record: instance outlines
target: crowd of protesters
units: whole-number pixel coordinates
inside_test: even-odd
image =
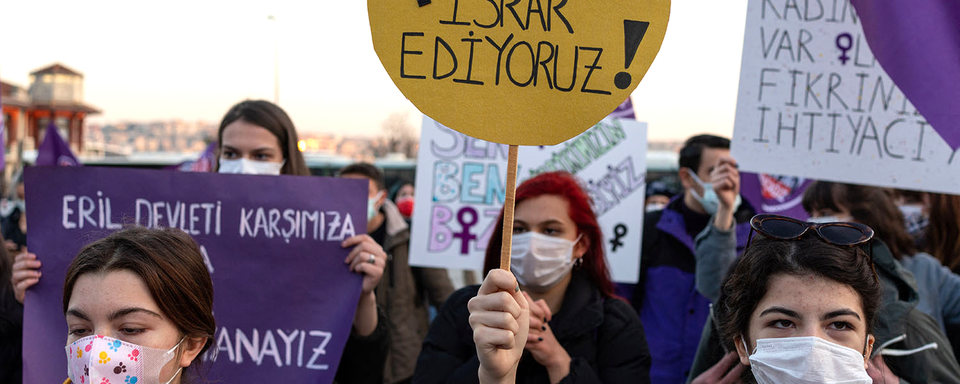
[[[689,137],[680,150],[676,185],[654,180],[647,184],[645,206],[625,207],[644,215],[639,282],[630,288],[613,284],[604,253],[604,238],[580,180],[565,172],[549,172],[530,178],[517,187],[511,271],[498,270],[503,226],[497,225],[486,250],[483,284],[455,289],[447,271],[409,265],[414,183],[405,180],[388,187],[380,168],[361,162],[340,169],[339,176],[368,182],[366,234],[345,240],[351,272],[363,275],[360,299],[335,380],[339,383],[609,383],[960,382],[956,349],[960,334],[960,197],[819,181],[808,187],[801,202],[810,219],[765,215],[741,196],[739,168],[728,139],[710,135]],[[127,228],[83,248],[70,266],[63,287],[63,312],[70,331],[63,341],[70,357],[67,382],[83,383],[90,375],[72,351],[97,337],[146,351],[142,365],[143,383],[204,382],[195,373],[201,354],[212,346],[215,322],[212,310],[213,287],[195,241],[176,229]],[[293,122],[281,108],[267,101],[244,101],[230,108],[220,124],[215,172],[278,175],[308,175]],[[0,383],[20,383],[24,294],[43,278],[43,256],[29,252],[22,178],[16,178],[0,215],[5,248],[0,249]],[[115,308],[138,308],[125,314],[151,324],[133,334],[110,319]],[[131,286],[120,297],[103,295],[103,286]]]

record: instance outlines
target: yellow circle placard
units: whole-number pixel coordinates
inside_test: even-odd
[[[426,115],[451,128],[470,136],[497,143],[521,145],[553,145],[574,137],[605,117],[629,96],[647,71],[661,46],[669,18],[670,0],[368,0],[368,10],[374,47],[383,65],[401,92]]]

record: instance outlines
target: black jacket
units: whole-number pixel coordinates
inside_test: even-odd
[[[561,310],[553,316],[550,325],[555,335],[572,359],[570,373],[560,383],[649,383],[649,369],[651,360],[640,321],[635,312],[627,303],[618,299],[602,298],[598,289],[575,271],[567,290]],[[449,297],[429,330],[416,366],[413,383],[478,383],[479,362],[469,321],[468,301],[477,295],[479,286],[470,286],[459,290]],[[524,353],[518,368],[517,383],[550,383],[546,368],[538,364],[529,353]]]
[[[382,384],[384,375],[384,369],[390,342],[387,319],[383,310],[379,306],[377,310],[378,318],[378,323],[373,333],[365,337],[357,335],[352,330],[346,344],[335,376],[334,383],[345,384]]]

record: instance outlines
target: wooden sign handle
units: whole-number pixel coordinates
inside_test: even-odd
[[[502,244],[501,251],[500,268],[504,270],[510,271],[510,264],[512,244],[512,237],[514,217],[518,160],[518,145],[509,145],[507,173],[504,206]]]

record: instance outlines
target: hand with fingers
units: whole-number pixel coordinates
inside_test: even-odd
[[[740,363],[738,354],[735,352],[730,352],[721,359],[718,363],[695,378],[690,384],[726,384],[743,383],[740,379],[741,375],[746,368],[746,366]]]
[[[567,352],[559,343],[548,324],[552,317],[552,312],[544,299],[535,301],[524,291],[524,296],[528,302],[531,311],[530,329],[527,339],[526,350],[530,351],[535,360],[546,368],[547,368],[551,383],[557,383],[569,374],[571,358]]]
[[[349,265],[350,271],[362,275],[362,291],[354,317],[353,328],[355,333],[360,336],[369,336],[375,332],[379,324],[375,290],[383,275],[386,264],[387,256],[382,247],[368,235],[364,234],[351,237],[342,242],[341,247],[346,248],[352,248],[344,262]]]
[[[387,255],[381,246],[369,236],[364,234],[351,237],[342,242],[341,247],[346,248],[353,247],[344,262],[350,265],[350,271],[363,275],[362,288],[362,293],[367,294],[372,293],[382,278],[387,259]]]
[[[41,276],[39,269],[41,267],[41,263],[35,254],[30,253],[24,248],[22,253],[18,254],[15,259],[12,269],[12,276],[11,280],[14,290],[15,296],[18,302],[23,303],[26,291],[30,287],[38,283]]]
[[[516,379],[516,371],[527,340],[530,318],[530,306],[519,290],[519,286],[512,273],[504,270],[496,269],[491,271],[484,280],[477,295],[468,302],[468,308],[470,313],[469,322],[472,329],[480,366],[478,373],[481,384],[493,384],[514,383]]]
[[[883,384],[896,384],[900,383],[900,378],[892,372],[883,359],[882,355],[878,354],[867,362],[867,373],[872,378],[874,383]]]
[[[716,193],[720,203],[718,209],[716,221],[716,225],[719,229],[728,230],[733,224],[733,215],[737,208],[735,205],[740,193],[740,175],[737,162],[731,157],[723,157],[718,160],[718,163],[711,172],[710,177],[713,188]]]

